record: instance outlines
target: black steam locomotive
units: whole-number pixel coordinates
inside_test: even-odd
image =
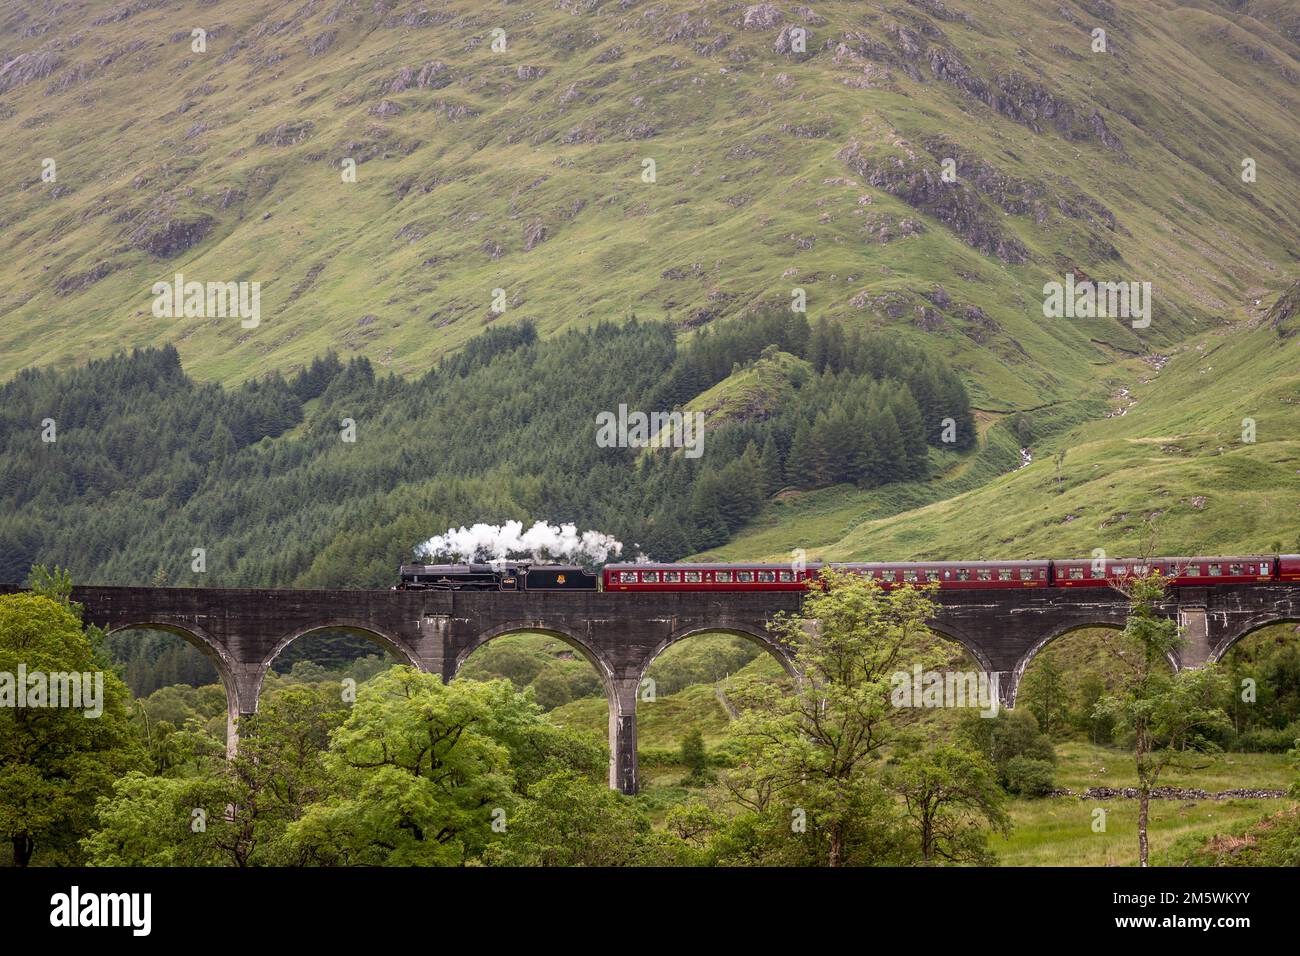
[[[398,590],[525,591],[594,591],[598,589],[598,577],[580,566],[547,564],[535,566],[528,562],[503,561],[481,564],[429,565],[401,565]]]

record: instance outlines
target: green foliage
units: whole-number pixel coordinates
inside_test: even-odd
[[[922,863],[928,864],[940,862],[990,864],[995,858],[988,845],[988,828],[1005,833],[1010,829],[1005,797],[998,785],[994,768],[982,754],[947,744],[941,744],[928,749],[912,749],[897,759],[884,777],[886,787],[903,800]]]
[[[1191,752],[1217,749],[1211,734],[1227,724],[1227,716],[1217,704],[1224,691],[1223,677],[1213,663],[1171,674],[1165,663],[1170,654],[1185,645],[1175,621],[1156,613],[1156,605],[1165,598],[1167,584],[1157,572],[1147,576],[1128,580],[1123,587],[1131,603],[1126,625],[1115,648],[1121,675],[1118,692],[1098,702],[1097,711],[1114,717],[1118,731],[1130,733],[1138,778],[1139,802],[1138,833],[1140,866],[1148,866],[1148,800],[1163,770],[1173,759]]]
[[[172,731],[151,749],[169,755],[155,776],[125,775],[96,807],[99,826],[82,844],[89,860],[98,865],[457,865],[479,859],[495,835],[494,822],[531,800],[541,781],[575,778],[606,791],[607,751],[597,741],[543,721],[535,704],[502,681],[483,683],[461,680],[445,686],[437,677],[399,666],[364,681],[350,711],[338,681],[307,683],[274,682],[264,694],[259,712],[241,722],[239,751],[232,761],[208,734]],[[178,697],[199,692],[186,687],[155,693],[146,706],[180,720],[189,705]],[[554,782],[541,792],[554,796]]]
[[[26,581],[26,587],[31,593],[45,597],[68,608],[71,604],[70,598],[73,587],[71,572],[56,566],[52,571],[43,565],[33,565]]]
[[[182,372],[175,348],[119,354],[67,372],[29,371],[0,388],[0,579],[18,580],[34,562],[58,562],[105,583],[163,582],[169,585],[390,586],[395,569],[421,541],[451,525],[512,518],[568,519],[607,531],[669,560],[718,543],[758,514],[779,470],[795,485],[850,479],[869,486],[926,472],[926,416],[947,408],[973,434],[960,381],[925,353],[876,336],[859,341],[843,369],[814,377],[764,420],[717,418],[708,429],[709,454],[696,460],[675,452],[599,447],[593,439],[597,413],[623,405],[654,410],[671,380],[712,384],[723,354],[757,357],[771,341],[802,351],[808,326],[770,309],[750,321],[726,324],[679,347],[663,324],[601,325],[540,342],[529,325],[492,328],[469,349],[416,380],[376,376],[367,360],[326,358],[286,379],[276,375],[231,389],[195,383]],[[807,420],[820,449],[810,460],[780,461],[799,423]],[[32,442],[29,423],[48,413],[58,415],[58,442]],[[347,417],[359,424],[356,444],[339,441],[339,423]],[[204,572],[191,568],[194,547],[206,548]],[[347,635],[334,635],[341,653],[356,655]],[[937,397],[913,399],[913,388],[933,388]],[[194,679],[178,667],[175,680]],[[888,422],[880,442],[871,437]]]
[[[1221,743],[1236,750],[1285,752],[1300,735],[1300,646],[1294,625],[1283,625],[1264,629],[1237,643],[1219,663],[1224,677],[1224,693],[1219,704],[1229,716],[1231,731]]]
[[[490,839],[493,817],[512,806],[508,750],[487,731],[494,721],[507,716],[495,714],[489,704],[506,701],[492,691],[494,686],[460,682],[445,686],[437,676],[397,668],[362,687],[350,717],[337,732],[324,759],[331,786],[329,798],[309,808],[288,830],[287,841],[305,862],[324,865],[460,865],[481,854]]]
[[[562,641],[546,635],[512,634],[491,641],[476,650],[466,659],[459,673],[462,678],[481,681],[506,678],[519,690],[530,689],[542,710],[547,712],[575,701],[593,698],[605,699],[605,692],[595,668]]]
[[[332,734],[347,716],[339,684],[292,686],[264,695],[259,712],[242,721],[240,749],[234,760],[226,761],[224,748],[211,748],[198,756],[198,766],[170,777],[126,776],[115,784],[112,795],[101,798],[96,808],[99,826],[83,843],[88,859],[97,866],[177,865],[182,866],[242,866],[302,864],[306,855],[287,840],[289,827],[329,791],[330,777],[324,759]]]
[[[1159,864],[1169,866],[1276,867],[1294,868],[1300,865],[1300,810],[1293,808],[1273,813],[1231,835],[1217,833],[1209,838],[1199,835],[1183,837],[1159,860]]]
[[[1057,757],[1050,738],[1040,731],[1038,722],[1030,709],[1018,707],[1013,709],[1000,709],[993,717],[985,717],[978,713],[964,713],[957,732],[963,744],[982,755],[994,766],[997,783],[1010,792],[1030,796],[1039,796],[1051,789],[1051,775]],[[1038,786],[1046,777],[1046,788]]]
[[[1069,727],[1071,715],[1065,675],[1053,655],[1045,655],[1038,666],[1025,672],[1017,693],[1017,704],[1028,707],[1034,715],[1041,730],[1049,737],[1061,737]]]
[[[768,683],[753,683],[735,691],[743,713],[733,724],[728,767],[720,777],[731,811],[716,828],[710,847],[713,861],[731,863],[858,865],[934,859],[985,859],[970,814],[1002,826],[1002,819],[981,778],[982,758],[956,749],[923,751],[903,763],[895,778],[881,777],[879,763],[889,747],[916,747],[905,728],[918,720],[920,709],[891,706],[892,675],[920,663],[923,670],[946,662],[951,651],[934,640],[924,623],[935,612],[929,590],[904,588],[885,591],[872,579],[830,571],[822,573],[828,588],[809,591],[801,617],[781,616],[773,627],[789,647],[802,679],[790,690]],[[971,780],[974,789],[944,796],[940,779],[959,770]],[[903,804],[916,812],[903,813],[892,794],[904,795]]]
[[[143,754],[127,726],[128,691],[119,678],[98,660],[77,613],[68,605],[34,592],[0,596],[0,674],[6,675],[13,698],[0,707],[0,829],[12,846],[14,865],[25,866],[34,859],[44,864],[76,864],[82,861],[77,841],[89,831],[95,798],[109,791],[117,778],[143,764]],[[87,714],[96,707],[83,696],[84,708],[16,706],[17,680],[21,668],[29,677],[39,673],[52,683],[59,674],[75,674],[103,684],[98,716]]]
[[[653,662],[646,675],[654,680],[657,694],[672,695],[692,685],[716,683],[739,671],[765,652],[748,639],[727,635],[698,635],[669,648]]]
[[[689,770],[684,785],[691,786],[698,785],[709,780],[709,759],[702,734],[697,727],[692,727],[682,739],[679,756],[680,763]]]
[[[1047,796],[1054,789],[1053,778],[1055,771],[1054,761],[1017,755],[1008,760],[1003,771],[1005,778],[1005,785],[1007,792],[1023,797],[1032,798]]]
[[[536,782],[530,789],[530,799],[521,803],[506,819],[504,833],[488,847],[484,858],[491,864],[510,866],[625,866],[662,862],[649,819],[634,801],[585,776],[570,772],[555,772]]]

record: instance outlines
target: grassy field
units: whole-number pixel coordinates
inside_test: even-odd
[[[1296,774],[1290,759],[1284,754],[1262,753],[1223,753],[1214,755],[1193,755],[1181,764],[1172,764],[1161,774],[1160,785],[1213,792],[1244,788],[1285,790],[1294,782]],[[1125,751],[1072,741],[1058,745],[1056,785],[1081,793],[1089,787],[1133,787],[1137,781],[1132,755]]]
[[[1035,800],[1013,800],[1010,809],[1014,829],[1008,838],[994,838],[993,844],[1002,865],[1095,866],[1131,866],[1137,864],[1137,801],[1132,799],[1088,800],[1066,797]],[[1288,799],[1152,800],[1150,834],[1152,862],[1159,866],[1161,853],[1183,836],[1202,838],[1241,830],[1262,817],[1295,804],[1295,800]],[[1295,780],[1295,772],[1286,754],[1227,754],[1193,759],[1188,767],[1170,766],[1161,776],[1160,785],[1214,792],[1231,789],[1286,789]],[[1087,787],[1127,787],[1137,783],[1132,756],[1124,751],[1071,742],[1058,745],[1057,785],[1082,793]],[[1105,810],[1105,832],[1093,831],[1095,809]]]
[[[1138,861],[1137,830],[1137,800],[1085,801],[1066,798],[1031,801],[1014,801],[1010,809],[1014,829],[1008,838],[995,837],[990,843],[1003,866],[1135,866]],[[1152,864],[1160,865],[1162,855],[1180,837],[1208,838],[1218,834],[1240,831],[1265,816],[1293,803],[1279,800],[1229,800],[1196,802],[1152,801],[1149,831]],[[1105,833],[1092,831],[1095,808],[1105,809]]]
[[[1074,797],[1031,799],[1012,799],[1008,807],[1013,829],[1007,837],[994,836],[990,842],[1002,866],[1134,866],[1138,863],[1136,799],[1084,800]],[[1296,804],[1294,799],[1152,800],[1149,835],[1153,865],[1161,864],[1161,856],[1176,840],[1189,836],[1200,839],[1241,831],[1263,817]],[[1197,769],[1182,771],[1169,768],[1160,784],[1212,792],[1229,789],[1286,789],[1296,776],[1284,754],[1226,754],[1201,761]],[[1131,754],[1070,741],[1058,746],[1058,784],[1081,792],[1089,786],[1129,787],[1136,781]],[[680,786],[685,773],[682,767],[654,766],[642,770],[643,799],[652,810],[652,816],[661,816],[666,807],[689,797],[694,791]],[[1105,811],[1103,832],[1093,831],[1096,809]]]

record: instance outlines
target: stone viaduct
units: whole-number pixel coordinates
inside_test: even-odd
[[[705,631],[740,635],[766,648],[790,671],[790,661],[769,630],[774,613],[799,609],[803,597],[797,592],[674,593],[381,591],[115,587],[75,587],[72,599],[85,605],[87,620],[111,631],[145,627],[179,634],[209,656],[222,680],[228,697],[229,747],[236,746],[239,716],[256,712],[261,685],[276,656],[294,640],[317,631],[343,631],[366,637],[415,667],[451,680],[472,651],[495,638],[509,633],[538,632],[559,638],[587,659],[599,674],[609,703],[610,785],[628,793],[637,791],[637,694],[649,666],[668,646]],[[1003,704],[1014,705],[1018,683],[1028,662],[1053,639],[1083,627],[1122,626],[1127,611],[1123,596],[1109,588],[949,590],[936,596],[941,609],[930,625],[935,632],[962,645],[984,671],[997,675]],[[1300,620],[1300,587],[1281,585],[1225,585],[1212,588],[1175,588],[1161,611],[1181,622],[1187,643],[1172,665],[1187,668],[1219,659],[1240,638],[1268,624]],[[0,594],[19,588],[0,585]]]

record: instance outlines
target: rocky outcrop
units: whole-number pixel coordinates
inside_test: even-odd
[[[1300,281],[1297,281],[1279,297],[1265,316],[1265,322],[1276,331],[1279,337],[1288,338],[1300,331]]]
[[[298,144],[310,137],[315,125],[310,121],[296,121],[281,124],[258,135],[255,140],[257,145],[269,145],[281,148]]]
[[[439,89],[451,84],[452,78],[449,68],[441,60],[425,64],[422,68],[404,67],[390,80],[381,87],[381,94],[397,94],[413,88],[418,89]]]
[[[742,20],[742,27],[747,30],[764,30],[774,28],[782,22],[784,17],[780,10],[772,4],[764,3],[749,6],[745,8]]]
[[[61,276],[55,283],[56,292],[62,296],[82,291],[113,272],[115,268],[112,264],[106,261],[100,261],[90,269],[83,272]]]
[[[212,217],[205,215],[180,216],[170,213],[151,213],[128,234],[128,242],[133,247],[147,252],[154,257],[162,259],[171,258],[191,248],[202,240],[212,228],[215,222]]]
[[[1011,264],[1028,262],[1029,252],[1018,239],[1004,232],[997,216],[972,187],[961,181],[950,183],[942,181],[938,165],[894,156],[874,160],[862,154],[860,144],[854,143],[840,152],[838,157],[864,181],[902,200],[917,209],[939,220],[975,249]]]
[[[35,51],[21,54],[7,61],[0,68],[0,93],[29,83],[47,78],[60,67],[63,61],[58,55],[51,51]]]
[[[949,158],[956,160],[956,171],[959,179],[969,183],[982,195],[1007,212],[1016,215],[1031,215],[1037,224],[1045,223],[1055,210],[1068,217],[1113,231],[1117,229],[1115,214],[1101,203],[1084,193],[1068,178],[1056,176],[1053,189],[1043,183],[1014,177],[985,162],[966,149],[942,136],[935,136],[922,141],[924,146],[937,163]]]
[[[322,55],[332,47],[338,35],[338,31],[334,30],[329,30],[321,33],[308,42],[307,47],[309,55],[313,57]]]
[[[1094,140],[1115,151],[1123,151],[1122,142],[1111,132],[1098,109],[1085,110],[1078,108],[1066,98],[1054,93],[1044,85],[1017,71],[998,74],[991,80],[981,77],[970,68],[954,49],[931,45],[925,52],[925,60],[935,78],[953,85],[967,95],[984,103],[999,113],[1040,133],[1051,127],[1070,140]],[[916,34],[901,27],[895,34],[900,55],[910,63],[919,59],[924,41]]]
[[[545,225],[539,220],[535,220],[527,225],[524,229],[523,237],[524,243],[524,251],[530,251],[537,245],[549,238],[549,233]]]

